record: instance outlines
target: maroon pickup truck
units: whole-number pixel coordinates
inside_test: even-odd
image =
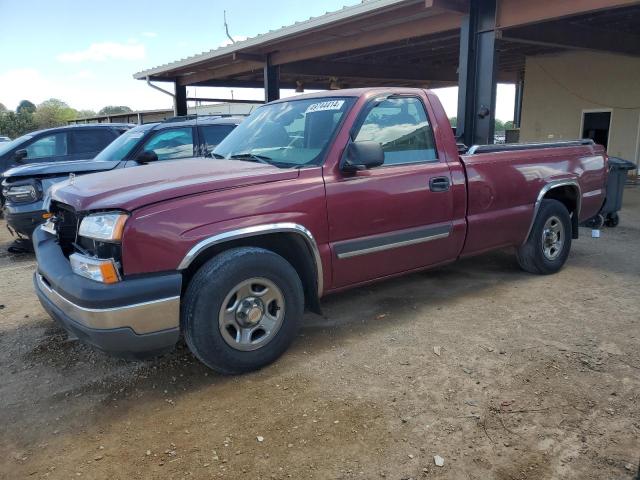
[[[607,158],[603,149],[587,140],[561,143],[474,146],[460,156],[450,124],[436,96],[425,89],[372,88],[318,93],[273,102],[259,108],[216,148],[213,158],[181,161],[172,168],[158,164],[79,177],[55,186],[49,204],[54,216],[33,235],[38,265],[33,282],[43,307],[73,335],[106,351],[128,356],[160,352],[174,346],[182,333],[191,351],[207,366],[224,373],[241,373],[261,367],[277,359],[293,340],[306,308],[319,313],[321,296],[501,248],[514,247],[520,267],[529,272],[550,275],[564,265],[580,223],[598,213],[605,197]]]

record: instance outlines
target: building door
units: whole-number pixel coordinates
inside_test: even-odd
[[[584,111],[582,121],[582,132],[581,137],[584,139],[592,139],[596,143],[602,145],[607,149],[608,145],[611,117],[611,111]]]

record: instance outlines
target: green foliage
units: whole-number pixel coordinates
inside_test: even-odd
[[[93,117],[97,116],[97,113],[95,111],[91,110],[80,110],[78,111],[77,112],[77,118],[82,118]]]
[[[133,112],[132,111],[132,109],[127,106],[105,106],[105,107],[101,109],[98,113],[98,115],[110,115]]]
[[[0,103],[0,113],[5,112],[8,110],[5,106],[4,104]]]
[[[504,126],[505,130],[509,130],[514,128],[514,122],[512,121],[508,121],[504,123]]]
[[[12,111],[4,111],[0,113],[0,134],[8,136],[13,139],[29,132],[37,129],[33,119],[33,115],[27,111],[16,113]]]
[[[27,100],[22,100],[16,109],[16,113],[26,113],[33,114],[36,110],[36,105],[31,102]]]
[[[450,117],[449,120],[451,124],[451,125],[454,129],[457,125],[457,117]]]
[[[76,110],[72,109],[63,101],[56,99],[50,99],[39,104],[33,116],[33,119],[38,129],[42,129],[65,125],[70,120],[76,118],[77,114]]]
[[[496,133],[500,132],[504,132],[505,128],[504,122],[498,119],[495,119],[495,131]]]

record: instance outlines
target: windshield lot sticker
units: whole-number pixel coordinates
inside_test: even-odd
[[[323,111],[336,110],[340,110],[344,104],[345,100],[335,100],[331,101],[326,101],[312,104],[308,106],[305,112],[306,114],[311,113]]]

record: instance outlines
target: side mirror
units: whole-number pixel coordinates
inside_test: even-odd
[[[19,149],[14,152],[14,158],[15,162],[19,163],[23,163],[24,159],[28,157],[28,153],[26,149]]]
[[[351,142],[347,147],[343,156],[341,167],[343,171],[351,172],[368,169],[383,165],[384,161],[384,152],[380,143],[373,141],[360,141],[358,142]]]
[[[148,151],[146,150],[142,152],[136,157],[136,161],[141,164],[145,164],[158,161],[158,157],[156,153],[153,151]]]

